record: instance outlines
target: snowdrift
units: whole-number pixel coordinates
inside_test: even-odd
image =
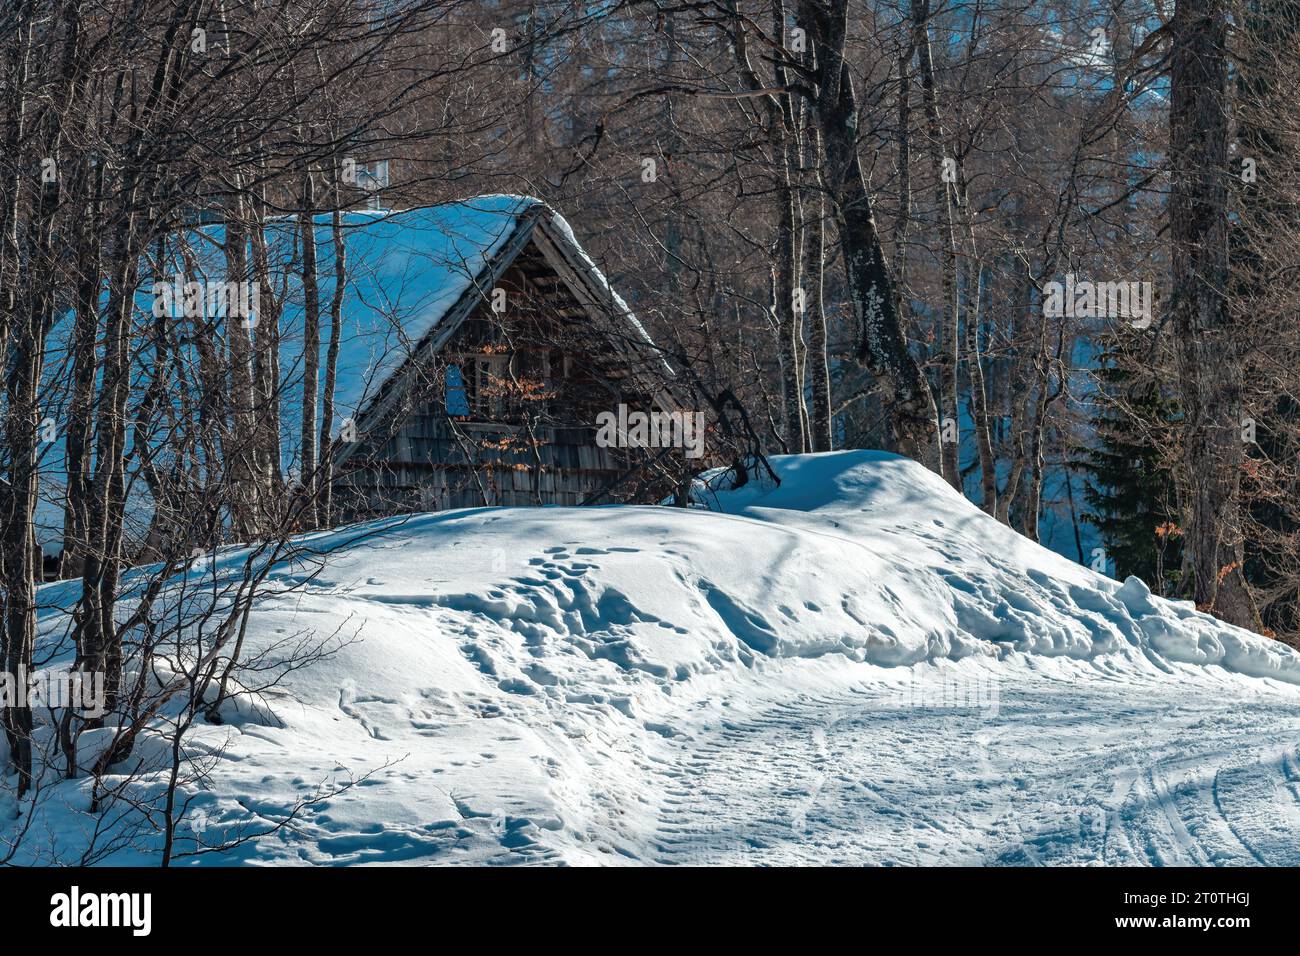
[[[423,516],[387,524],[377,548],[339,555],[319,583],[354,602],[416,608],[518,636],[527,648],[597,659],[662,678],[684,679],[694,673],[760,657],[811,657],[830,653],[883,665],[906,665],[941,657],[1019,653],[1091,658],[1114,656],[1166,667],[1169,661],[1218,665],[1242,673],[1300,684],[1300,657],[1284,645],[1226,625],[1184,603],[1155,598],[1139,579],[1119,584],[1035,545],[978,510],[935,475],[908,460],[882,453],[847,452],[773,459],[780,486],[757,479],[735,492],[697,486],[696,497],[709,511],[614,506],[600,509],[476,510]],[[349,529],[321,542],[322,550],[341,549],[349,537],[378,529]],[[533,681],[521,669],[510,676],[516,689],[538,691],[555,683]]]
[[[227,725],[197,727],[190,746],[221,754],[208,790],[193,793],[194,841],[253,818],[273,820],[325,780],[370,773],[361,786],[311,807],[294,826],[208,862],[570,861],[836,861],[807,831],[831,779],[823,765],[834,750],[857,778],[887,750],[905,762],[887,775],[918,808],[936,795],[934,740],[944,740],[963,761],[1014,713],[1021,720],[1094,692],[1132,718],[1142,704],[1191,696],[1256,702],[1273,732],[1300,701],[1300,657],[1289,648],[1153,595],[1135,578],[1120,585],[1033,544],[979,511],[936,476],[908,460],[874,451],[773,458],[780,485],[757,478],[730,490],[722,473],[705,476],[695,489],[696,507],[478,509],[391,519],[316,535],[308,540],[323,561],[307,578],[298,564],[275,567],[265,596],[250,621],[250,653],[306,628],[355,638],[329,659],[289,675],[282,687],[232,711]],[[862,845],[852,862],[989,862],[998,812],[967,821],[973,837],[920,839],[875,802],[845,802]],[[988,708],[959,732],[946,723],[920,746],[911,731],[954,716],[900,708],[898,696],[922,674],[1022,684],[1033,706],[1016,707],[1014,690],[1002,690],[1004,718]],[[55,845],[73,846],[83,810],[74,781],[48,812]],[[717,793],[692,778],[737,749],[741,725],[761,738]],[[757,815],[720,822],[740,793],[764,792],[784,780]],[[1126,862],[1202,862],[1151,841]],[[54,627],[71,594],[58,584],[42,591]],[[1066,750],[1039,758],[1048,779],[1070,772]],[[1073,741],[1111,740],[1114,726],[1080,727]],[[109,862],[148,862],[148,847],[136,847]],[[748,834],[757,820],[780,830],[762,840]],[[741,781],[762,766],[762,784]]]
[[[902,663],[942,655],[958,657],[973,651],[1002,655],[1009,651],[1088,658],[1104,655],[1138,653],[1159,666],[1163,660],[1218,665],[1248,675],[1300,683],[1300,657],[1288,647],[1197,612],[1190,602],[1172,602],[1154,597],[1142,580],[1131,577],[1122,585],[1039,546],[983,513],[936,475],[909,460],[880,452],[849,451],[825,455],[777,457],[773,465],[782,483],[776,488],[757,482],[738,491],[700,494],[701,499],[716,509],[822,535],[830,534],[857,545],[859,556],[875,555],[868,576],[876,583],[858,590],[877,624],[889,618],[895,595],[908,594],[900,626],[903,636],[868,651],[867,657],[883,663]]]

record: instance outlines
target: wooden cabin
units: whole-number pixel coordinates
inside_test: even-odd
[[[352,416],[342,420],[333,446],[334,498],[339,513],[348,518],[481,506],[572,505],[661,498],[674,490],[661,459],[672,450],[601,447],[597,440],[597,416],[620,407],[665,412],[679,409],[670,390],[673,372],[638,321],[581,248],[563,219],[538,199],[495,196],[424,210],[413,244],[442,251],[429,262],[434,284],[399,356],[379,365]]]

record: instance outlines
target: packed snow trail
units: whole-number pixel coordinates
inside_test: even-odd
[[[1140,581],[1114,582],[1042,549],[988,517],[919,465],[875,452],[774,458],[781,486],[754,479],[740,489],[697,487],[698,508],[476,509],[385,521],[308,536],[315,559],[275,567],[249,622],[249,654],[312,634],[346,637],[328,658],[292,673],[260,699],[225,706],[222,725],[197,724],[186,745],[214,761],[204,787],[190,790],[181,849],[293,818],[292,824],[231,851],[178,863],[834,864],[1300,864],[1300,654],[1150,593]],[[73,860],[88,826],[88,780],[51,787],[22,863]],[[44,639],[63,630],[75,590],[56,584],[42,589]],[[150,863],[157,848],[134,842],[106,862]],[[133,759],[166,757],[160,738],[144,736]],[[206,573],[219,577],[239,568],[238,553],[218,559]],[[348,781],[346,792],[315,796]]]
[[[1293,864],[1300,858],[1295,842],[1300,833],[1300,715],[1290,694],[1254,699],[1249,720],[1227,708],[1212,686],[1189,687],[1172,681],[1135,699],[1132,687],[1079,674],[1020,680],[1003,689],[997,717],[961,710],[898,709],[878,690],[863,688],[836,695],[805,696],[727,718],[700,738],[680,741],[676,760],[664,767],[664,799],[654,845],[656,863],[906,865],[1038,865],[1100,863],[1124,865]],[[1258,720],[1266,719],[1286,745],[1258,738]]]

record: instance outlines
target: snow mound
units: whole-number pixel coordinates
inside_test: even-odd
[[[1295,860],[1300,808],[1278,781],[1300,777],[1300,756],[1271,742],[1288,727],[1300,730],[1300,657],[1289,648],[1155,596],[1136,578],[1121,585],[1045,550],[989,518],[922,467],[891,454],[854,451],[772,459],[780,484],[758,478],[728,491],[723,473],[707,475],[695,490],[700,507],[486,508],[389,519],[311,536],[320,564],[276,566],[249,623],[249,654],[308,628],[355,638],[220,726],[199,725],[189,744],[222,757],[192,806],[204,823],[182,838],[211,841],[223,826],[285,814],[324,781],[370,773],[359,786],[300,811],[294,825],[207,862],[982,862],[1217,862]],[[1197,794],[1197,824],[1168,834],[1161,787]],[[995,688],[969,708],[929,707],[919,685]],[[44,828],[71,841],[85,824],[71,818]],[[1174,782],[1124,764],[1155,768],[1165,758],[1178,768]],[[66,584],[44,589],[45,604],[68,606]],[[1221,826],[1203,822],[1232,806],[1243,816]],[[1259,823],[1258,839],[1229,839]],[[1263,816],[1260,799],[1286,804]],[[144,862],[126,851],[108,862]],[[72,796],[49,806],[84,806]]]
[[[1014,653],[1152,663],[1190,662],[1300,684],[1300,656],[1284,645],[1222,623],[1181,603],[1155,598],[1137,578],[1122,585],[1045,550],[978,510],[934,474],[906,459],[874,451],[773,458],[780,484],[756,479],[738,490],[706,490],[707,476],[695,493],[708,510],[649,507],[474,509],[372,523],[321,537],[320,550],[337,553],[314,583],[371,613],[374,605],[417,609],[481,634],[516,637],[521,647],[503,656],[478,638],[466,638],[474,659],[485,662],[517,692],[535,693],[567,682],[549,671],[537,681],[539,655],[583,663],[575,677],[585,683],[590,660],[670,681],[764,658],[808,658],[831,654],[888,667],[980,655],[998,659]],[[348,549],[343,542],[374,535],[375,545]]]
[[[707,476],[696,494],[707,508],[844,540],[857,548],[858,568],[828,564],[867,608],[876,625],[895,616],[894,596],[902,594],[908,612],[899,618],[899,663],[943,654],[958,657],[971,650],[1002,655],[1007,651],[1088,658],[1104,655],[1141,656],[1160,666],[1161,659],[1222,667],[1247,675],[1300,683],[1300,656],[1283,644],[1221,622],[1185,603],[1155,598],[1143,582],[1132,576],[1122,585],[1033,543],[978,509],[938,476],[910,460],[882,452],[850,451],[821,455],[776,457],[771,462],[780,482],[756,480],[736,490],[717,491],[706,487],[724,475]],[[864,572],[870,583],[853,579]]]

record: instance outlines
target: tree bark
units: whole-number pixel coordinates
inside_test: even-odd
[[[993,448],[991,418],[979,333],[982,320],[983,264],[979,256],[968,189],[962,164],[958,162],[957,208],[965,230],[968,253],[964,339],[964,366],[967,373],[970,407],[981,474],[981,505],[986,514],[997,514],[997,486],[996,461]]]
[[[833,450],[832,420],[828,352],[827,329],[824,300],[824,285],[826,261],[825,246],[825,204],[819,199],[816,205],[817,217],[810,234],[808,253],[808,273],[812,280],[812,287],[809,291],[806,321],[809,331],[809,376],[811,387],[811,451],[824,452]]]
[[[837,0],[828,5],[817,0],[801,0],[800,23],[805,24],[816,54],[814,109],[823,138],[829,191],[835,206],[851,304],[858,329],[857,359],[878,379],[889,414],[889,448],[939,471],[939,427],[935,404],[928,384],[908,349],[901,329],[899,293],[886,260],[875,221],[872,204],[857,149],[857,104],[849,69],[844,57],[848,4]]]
[[[241,541],[256,540],[262,527],[261,496],[265,483],[258,459],[260,432],[254,414],[254,381],[252,365],[252,314],[241,315],[233,302],[228,302],[224,322],[229,364],[229,428],[226,433],[229,437],[223,448],[227,472],[232,522]],[[237,173],[235,179],[236,191],[227,210],[224,251],[227,269],[227,279],[231,284],[256,281],[248,269],[246,209]]]
[[[941,238],[942,313],[939,338],[939,415],[952,422],[953,440],[941,440],[942,474],[958,491],[963,490],[959,467],[960,437],[960,420],[958,400],[959,301],[956,277],[956,239],[953,219],[950,183],[945,180],[944,134],[939,109],[929,28],[930,0],[912,0],[913,42],[918,59],[927,129],[927,146],[935,179],[935,213]],[[941,435],[949,430],[941,427]]]
[[[341,338],[342,313],[347,281],[345,241],[336,182],[334,208],[331,223],[334,263],[334,284],[330,312],[331,325],[326,357],[320,431],[321,467],[321,520],[327,526],[332,525],[332,500],[333,466],[330,450],[334,416],[334,403]]]
[[[1260,618],[1242,571],[1243,549],[1240,533],[1240,481],[1245,450],[1240,434],[1242,388],[1241,363],[1226,297],[1228,282],[1228,242],[1227,169],[1229,130],[1227,95],[1227,52],[1228,6],[1226,0],[1177,0],[1172,26],[1170,133],[1171,186],[1169,203],[1173,327],[1175,331],[1181,407],[1184,413],[1181,470],[1184,558],[1195,603],[1231,623],[1259,629]]]
[[[256,187],[252,197],[252,215],[251,244],[253,260],[253,278],[261,287],[261,310],[255,330],[253,364],[256,424],[260,431],[259,448],[259,470],[266,484],[264,489],[267,508],[276,508],[276,518],[283,514],[283,503],[279,501],[279,493],[283,483],[281,456],[281,427],[278,365],[279,325],[282,307],[274,285],[266,239],[267,210],[262,187]]]
[[[304,316],[304,363],[301,440],[301,460],[302,490],[307,499],[303,514],[310,527],[316,527],[317,456],[320,346],[320,311],[317,256],[314,228],[314,180],[309,168],[303,175],[301,210],[299,214],[303,262]]]

